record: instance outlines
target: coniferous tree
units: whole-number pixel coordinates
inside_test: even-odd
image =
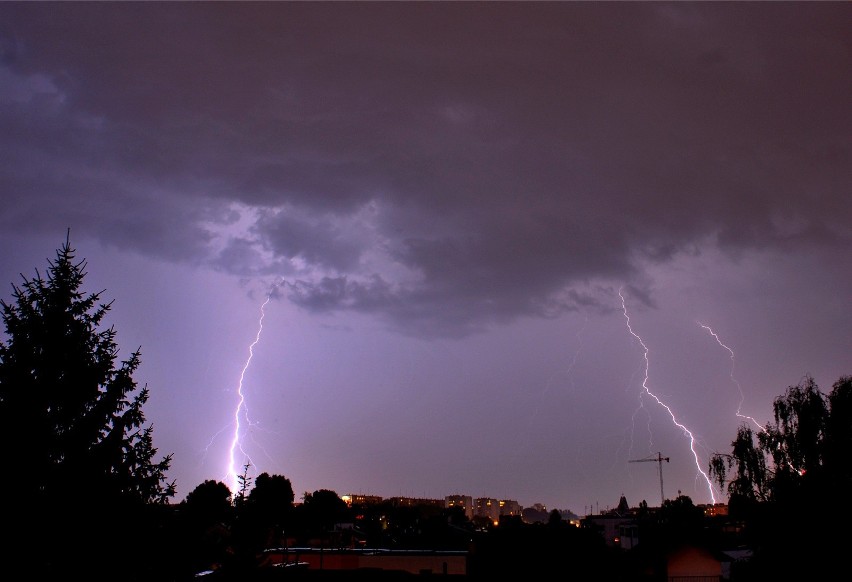
[[[153,426],[147,425],[142,408],[148,397],[147,385],[140,389],[132,376],[141,362],[139,349],[120,362],[115,329],[103,325],[111,304],[101,302],[101,293],[83,293],[86,262],[75,260],[75,251],[67,240],[49,263],[45,278],[36,270],[35,277],[13,286],[13,302],[0,301],[6,337],[0,343],[0,439],[15,452],[16,479],[0,479],[9,524],[18,524],[22,555],[29,549],[62,536],[65,548],[71,535],[82,545],[93,545],[124,529],[145,529],[125,522],[140,517],[143,507],[166,502],[175,492],[175,483],[165,481],[172,455],[156,460],[157,450],[153,444]],[[62,552],[51,551],[48,556],[62,556]]]

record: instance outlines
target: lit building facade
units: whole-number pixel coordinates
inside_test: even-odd
[[[471,496],[459,495],[450,495],[445,497],[444,502],[446,508],[452,508],[461,507],[467,519],[473,519],[474,515],[474,508],[473,499]]]

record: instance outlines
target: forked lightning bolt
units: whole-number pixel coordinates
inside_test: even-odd
[[[236,466],[236,451],[238,450],[243,454],[244,462],[239,469],[246,465],[255,465],[248,454],[242,447],[242,429],[241,418],[245,419],[246,424],[251,425],[243,389],[244,378],[254,355],[254,347],[259,343],[263,329],[263,322],[265,315],[265,307],[270,301],[275,290],[281,285],[279,280],[270,290],[260,308],[260,314],[257,333],[249,348],[249,354],[240,374],[237,390],[238,402],[234,411],[233,424],[234,431],[229,449],[227,474],[226,479],[230,489],[235,495],[239,490],[240,486],[239,477],[241,473]]]
[[[588,316],[581,329],[576,334],[578,345],[574,352],[572,361],[564,371],[564,375],[570,378],[571,374],[577,363],[578,357],[582,346],[581,335],[584,332],[588,322]],[[543,390],[539,396],[538,400],[530,418],[530,423],[533,423],[538,415],[544,398],[550,389],[558,372],[555,372],[547,381]],[[532,433],[528,431],[528,438]],[[573,379],[571,383],[573,386]]]
[[[624,297],[622,293],[623,288],[619,288],[618,294],[621,300],[623,314],[625,318],[628,331],[639,343],[643,349],[644,353],[644,376],[642,384],[642,392],[653,399],[654,401],[667,411],[674,425],[678,427],[690,439],[690,449],[694,457],[696,468],[706,483],[713,504],[715,504],[716,500],[711,481],[708,475],[701,469],[701,465],[695,447],[695,438],[693,434],[689,429],[679,422],[670,407],[660,400],[656,395],[652,393],[648,387],[649,375],[649,350],[643,340],[632,328]]]
[[[696,322],[699,326],[709,332],[720,346],[729,352],[731,361],[730,379],[736,386],[740,394],[740,401],[736,412],[736,416],[742,419],[747,419],[754,423],[761,432],[764,428],[752,417],[741,414],[741,410],[744,400],[744,394],[741,385],[734,377],[735,357],[733,350],[722,342],[716,333],[708,326],[700,322]]]

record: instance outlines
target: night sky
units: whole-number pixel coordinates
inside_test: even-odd
[[[661,503],[658,464],[628,462],[662,454],[665,497],[687,494],[697,504],[728,499],[702,476],[712,452],[728,452],[740,423],[771,421],[772,400],[810,374],[824,391],[852,369],[852,2],[336,3],[3,3],[0,10],[0,297],[10,302],[13,284],[43,272],[66,237],[88,263],[85,289],[115,301],[108,317],[124,358],[142,348],[136,380],[151,390],[145,409],[160,454],[172,453],[178,501],[206,478],[232,482],[228,467],[242,378],[241,439],[253,475],[264,471],[289,477],[297,498],[310,491],[438,498],[453,494],[501,498],[583,513],[616,506],[622,493],[631,505]]]

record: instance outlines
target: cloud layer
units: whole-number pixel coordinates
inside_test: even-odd
[[[751,251],[844,247],[850,243],[850,227],[852,50],[848,29],[852,7],[843,4],[471,3],[48,4],[0,5],[0,185],[4,194],[0,222],[6,231],[64,232],[69,225],[116,248],[183,263],[205,265],[241,276],[284,277],[287,296],[309,310],[354,310],[381,315],[393,326],[416,335],[463,335],[495,322],[612,304],[613,290],[623,281],[653,302],[645,268],[714,249],[733,260]]]

